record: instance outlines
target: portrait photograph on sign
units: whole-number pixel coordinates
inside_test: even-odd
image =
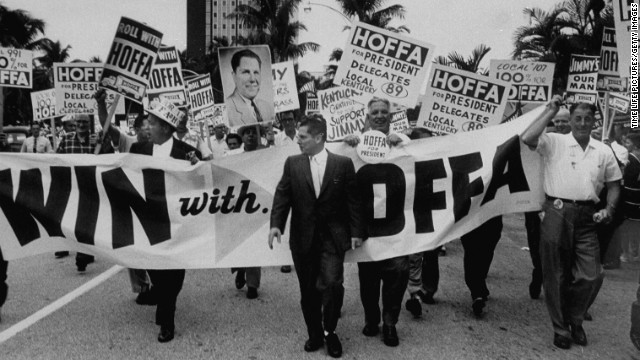
[[[235,128],[245,125],[266,122],[271,122],[275,120],[273,83],[270,52],[267,45],[259,46],[235,47],[221,48],[218,51],[221,77],[227,110],[227,115],[230,127]]]

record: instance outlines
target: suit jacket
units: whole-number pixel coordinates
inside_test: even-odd
[[[192,151],[195,151],[197,159],[202,159],[202,154],[198,150],[191,146],[179,140],[174,138],[173,141],[173,145],[170,154],[172,158],[180,160],[188,160],[187,154]],[[147,155],[153,155],[153,143],[149,142],[141,143],[137,142],[132,144],[130,149],[130,153],[140,154]]]
[[[363,207],[357,187],[355,172],[352,160],[346,157],[333,154],[329,152],[320,193],[317,199],[315,194],[311,172],[309,157],[304,154],[289,157],[285,162],[283,175],[277,187],[271,212],[270,224],[284,232],[285,224],[290,210],[292,211],[290,235],[290,250],[295,253],[306,254],[312,249],[313,241],[319,238],[323,241],[333,241],[335,248],[341,251],[347,251],[351,246],[351,237],[365,237],[365,228]]]
[[[227,97],[225,102],[227,106],[227,113],[230,127],[235,127],[257,123],[252,107],[244,101],[237,91],[234,90],[231,96]],[[268,122],[276,120],[275,119],[274,103],[270,104],[266,101],[256,97],[254,101],[263,120],[263,122]]]

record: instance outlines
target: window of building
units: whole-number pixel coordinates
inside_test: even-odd
[[[226,24],[222,24],[222,29],[226,29]]]
[[[217,6],[217,1],[214,1],[213,4],[215,6]]]
[[[238,27],[238,29],[242,29],[242,24],[239,24]]]
[[[217,24],[213,24],[213,28],[216,29],[217,29]]]
[[[226,18],[226,13],[223,12],[223,13],[222,17],[225,18]]]
[[[214,18],[217,18],[217,13],[212,14],[214,15]]]
[[[231,29],[235,29],[235,24],[231,24]]]

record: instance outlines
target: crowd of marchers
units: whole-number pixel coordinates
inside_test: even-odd
[[[343,301],[343,265],[345,253],[367,241],[367,222],[352,160],[326,150],[327,124],[321,115],[290,111],[279,113],[274,121],[241,126],[232,132],[223,124],[209,126],[204,134],[187,129],[187,118],[177,121],[149,109],[136,118],[130,131],[107,124],[106,93],[100,90],[95,94],[98,104],[98,119],[105,132],[91,133],[93,115],[66,116],[60,129],[45,129],[45,124],[31,123],[31,135],[22,143],[21,152],[32,153],[83,154],[133,153],[162,158],[172,158],[194,163],[268,148],[297,144],[302,154],[288,157],[275,192],[268,243],[271,248],[285,231],[286,220],[291,215],[289,242],[294,266],[281,266],[282,273],[295,272],[299,280],[302,312],[309,337],[302,348],[309,353],[325,346],[329,356],[341,357],[342,347],[336,331]],[[592,104],[578,103],[567,109],[557,95],[547,105],[545,110],[521,136],[522,142],[540,155],[543,165],[542,180],[545,196],[541,211],[526,213],[525,222],[533,269],[528,291],[532,300],[543,296],[549,313],[554,345],[565,350],[574,345],[586,346],[588,342],[583,323],[598,315],[588,311],[598,294],[607,270],[621,267],[621,263],[639,261],[640,203],[640,132],[634,132],[620,124],[614,124],[603,142],[601,128],[595,128],[597,110]],[[403,305],[416,318],[421,317],[423,304],[436,305],[439,277],[438,257],[446,253],[441,247],[426,252],[376,261],[358,263],[359,290],[364,313],[362,334],[370,338],[380,335],[386,346],[398,346],[400,342],[396,326]],[[502,216],[489,220],[460,238],[463,248],[464,279],[469,290],[471,312],[480,319],[486,311],[490,293],[486,280],[502,230]],[[136,304],[157,306],[156,323],[161,327],[157,340],[166,343],[174,338],[177,299],[185,279],[185,269],[159,270],[129,269],[132,291],[137,293]],[[365,130],[378,130],[385,134],[391,147],[402,147],[413,141],[435,135],[423,128],[413,128],[401,133],[390,132],[391,104],[386,99],[374,98],[367,104]],[[246,298],[258,298],[262,271],[259,267],[233,268],[235,288],[246,289]],[[633,304],[631,337],[636,347],[640,345],[640,300]],[[0,307],[7,298],[7,262],[2,260],[0,251]],[[95,260],[91,255],[77,253],[76,268],[82,272]],[[360,139],[355,133],[342,140],[350,146],[356,146]],[[0,134],[0,150],[8,148],[6,135]],[[69,252],[55,252],[54,257],[67,257]]]

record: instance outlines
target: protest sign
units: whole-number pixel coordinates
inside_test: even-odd
[[[283,236],[283,242],[269,251],[266,239],[270,226],[269,217],[275,191],[287,156],[300,153],[298,147],[279,147],[202,162],[192,166],[186,161],[133,154],[81,155],[52,155],[46,158],[31,154],[0,154],[0,245],[6,260],[61,250],[81,251],[129,267],[151,269],[171,269],[258,266],[272,266],[292,263],[287,234]],[[388,157],[379,164],[366,164],[356,155],[356,149],[343,143],[329,144],[329,151],[352,158],[365,209],[368,238],[362,247],[347,253],[346,262],[378,260],[426,251],[458,238],[491,218],[506,213],[538,210],[543,197],[540,180],[540,156],[521,143],[519,136],[545,109],[541,107],[494,131],[490,129],[409,143],[401,148],[391,148]]]
[[[626,79],[621,78],[619,74],[619,60],[616,42],[616,33],[614,28],[603,27],[602,41],[600,55],[600,67],[598,73],[597,90],[604,91],[626,91]]]
[[[566,100],[569,104],[585,102],[595,104],[597,99],[597,91],[596,86],[599,68],[599,56],[592,56],[572,54],[570,64],[567,86],[567,96]]]
[[[211,124],[214,126],[223,125],[229,126],[229,123],[227,118],[226,105],[224,104],[215,104],[213,108],[213,114],[208,118],[211,120]]]
[[[187,81],[188,92],[189,96],[190,111],[193,115],[195,121],[199,121],[213,116],[214,107],[215,103],[214,98],[210,75],[208,73],[193,78]]]
[[[77,62],[75,63],[55,63],[53,68],[56,100],[56,111],[57,115],[77,114],[97,114],[97,103],[93,97],[98,88],[98,82],[101,77],[103,70],[103,64],[99,63],[87,63]],[[107,91],[107,104],[110,108],[115,99],[115,93]],[[124,101],[120,98],[115,113],[120,114],[124,114]]]
[[[417,127],[423,127],[435,133],[442,134],[454,134],[458,132],[472,131],[500,123],[508,99],[509,83],[504,81],[442,65],[434,64],[429,79],[425,96],[417,123]]]
[[[306,95],[307,96],[307,100],[305,112],[307,115],[320,112],[318,98],[316,94],[316,93],[307,92]]]
[[[391,114],[390,132],[394,132],[398,133],[403,131],[409,129],[410,127],[406,110],[401,110]]]
[[[611,92],[609,95],[609,106],[618,111],[622,113],[626,113],[629,111],[630,101],[630,97],[627,95],[619,93],[615,93]]]
[[[275,112],[278,113],[291,110],[300,109],[295,74],[294,65],[292,61],[282,63],[272,64],[273,85],[274,93],[274,104]]]
[[[244,125],[255,124],[261,122],[271,122],[275,121],[273,76],[270,51],[268,45],[257,45],[255,46],[218,48],[220,71],[228,118],[230,127],[236,129]]]
[[[636,63],[636,71],[634,76],[631,75],[631,62],[633,50],[635,48],[635,59],[637,60],[638,40],[638,27],[637,23],[638,15],[638,0],[612,0],[613,5],[614,19],[618,52],[619,66],[619,75],[624,78],[637,79],[637,62]],[[632,28],[632,10],[635,9],[635,28]]]
[[[22,49],[8,48],[0,47],[0,87],[32,88],[33,53],[32,51]]]
[[[363,104],[353,100],[354,94],[359,92],[345,87],[341,86],[319,91],[317,92],[320,108],[320,112],[327,123],[327,141],[337,141],[342,140],[345,136],[354,134],[359,135],[364,128],[366,117],[366,110]]]
[[[362,103],[366,103],[373,97],[388,98],[394,102],[412,108],[416,106],[421,87],[426,77],[434,46],[403,35],[362,23],[356,22],[353,26],[336,73],[333,83],[344,86],[362,93],[359,97],[353,99]]]
[[[187,102],[185,91],[185,85],[181,71],[181,65],[177,50],[172,46],[168,47],[161,47],[158,52],[155,62],[151,70],[151,74],[149,80],[149,84],[146,90],[146,97],[151,101],[165,99],[180,107],[186,106]]]
[[[134,101],[141,103],[147,87],[152,68],[161,45],[162,33],[144,24],[122,16],[118,26],[115,37],[108,55],[100,81],[100,86],[119,93]]]
[[[41,121],[48,118],[52,118],[56,116],[56,106],[55,89],[42,90],[44,91],[31,92],[31,98],[33,113],[33,121]]]
[[[554,63],[524,61],[500,60],[490,60],[490,77],[505,81],[511,84],[508,101],[512,102],[544,104],[550,101],[552,94],[553,77],[555,67]]]

